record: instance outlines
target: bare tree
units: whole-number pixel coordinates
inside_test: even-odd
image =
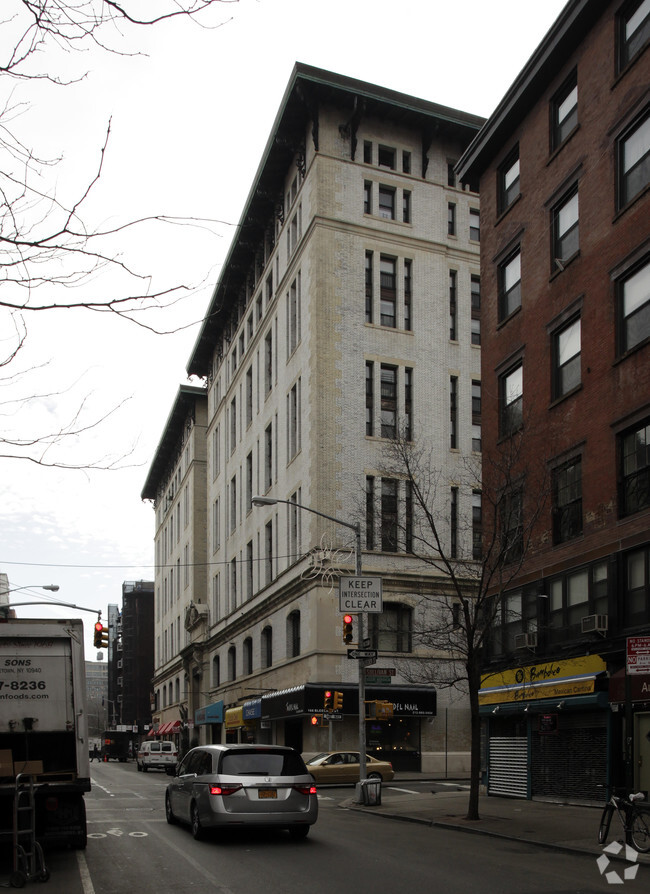
[[[547,476],[545,468],[523,463],[523,445],[533,432],[522,428],[501,445],[502,451],[492,456],[474,457],[462,463],[454,483],[465,506],[473,499],[472,514],[459,512],[457,530],[451,530],[448,498],[450,482],[443,479],[436,454],[420,440],[409,440],[400,435],[385,448],[382,465],[388,476],[406,481],[411,507],[400,535],[414,556],[436,573],[433,591],[422,596],[425,605],[413,630],[413,640],[421,654],[439,656],[408,661],[402,671],[414,682],[457,687],[469,697],[471,724],[471,766],[467,820],[479,820],[480,760],[480,732],[479,697],[484,649],[497,626],[505,592],[520,569],[525,556],[534,550],[537,523],[547,504]]]
[[[205,225],[209,223],[156,214],[120,221],[108,227],[94,223],[89,207],[101,178],[110,143],[111,123],[107,120],[104,141],[97,147],[93,173],[67,191],[57,185],[63,156],[49,157],[23,136],[22,122],[38,114],[38,106],[32,107],[30,89],[46,82],[62,90],[87,76],[71,74],[70,58],[84,59],[83,52],[89,49],[116,55],[130,55],[124,38],[130,33],[176,19],[189,19],[201,28],[220,27],[223,22],[223,7],[238,0],[82,0],[4,0],[0,17],[0,102],[0,311],[3,315],[3,339],[0,348],[0,386],[15,383],[16,372],[7,373],[25,347],[30,314],[79,310],[116,316],[157,333],[176,331],[183,327],[165,325],[159,314],[190,294],[203,283],[169,282],[159,286],[152,272],[137,269],[125,259],[123,249],[139,226]],[[97,425],[104,417],[92,417],[82,405],[59,429],[0,440],[3,458],[17,458],[45,464],[52,447],[67,438],[76,438]],[[11,401],[0,401],[0,414],[11,414]],[[114,460],[92,462],[95,468],[113,468]],[[32,402],[44,396],[29,389],[24,399]],[[217,10],[220,20],[209,19],[210,10]]]

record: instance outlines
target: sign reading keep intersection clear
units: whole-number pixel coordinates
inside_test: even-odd
[[[341,613],[357,613],[362,612],[381,613],[383,609],[382,594],[382,577],[363,577],[341,576],[339,583],[339,604]]]

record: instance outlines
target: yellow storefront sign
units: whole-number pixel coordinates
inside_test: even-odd
[[[568,697],[575,695],[590,693],[594,691],[596,675],[606,670],[606,664],[600,656],[592,655],[560,661],[546,661],[535,664],[513,668],[497,673],[483,675],[479,695],[479,704],[484,705],[508,702],[521,702],[539,699]]]
[[[226,729],[236,729],[244,726],[243,715],[243,706],[225,709],[225,725]]]

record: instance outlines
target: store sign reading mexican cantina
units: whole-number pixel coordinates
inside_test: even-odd
[[[592,655],[560,661],[548,661],[509,669],[500,673],[483,675],[479,697],[479,703],[484,705],[506,702],[519,702],[539,699],[564,697],[594,692],[595,677],[606,670],[606,664],[600,656]]]

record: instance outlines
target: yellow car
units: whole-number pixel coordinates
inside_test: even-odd
[[[306,762],[307,771],[313,776],[316,784],[356,784],[360,778],[359,752],[340,751],[320,753]],[[367,754],[366,759],[366,776],[370,779],[378,779],[384,782],[390,781],[395,777],[391,762],[379,760]]]

